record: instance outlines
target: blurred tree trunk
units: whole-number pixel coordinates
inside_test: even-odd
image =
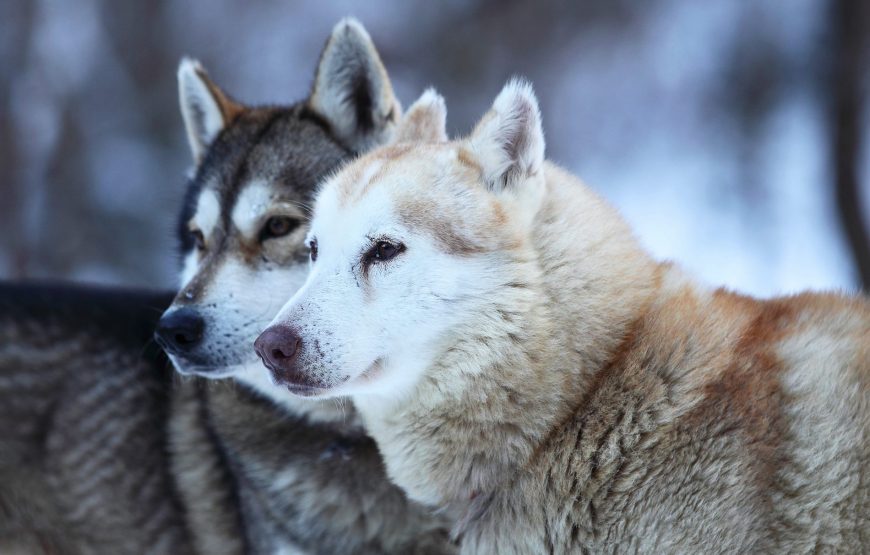
[[[831,135],[831,159],[834,174],[837,204],[842,224],[852,251],[863,289],[870,292],[870,240],[866,223],[863,219],[859,177],[862,148],[864,143],[865,75],[867,68],[867,37],[870,30],[870,3],[865,0],[834,0],[831,5],[831,25],[830,30],[831,50],[829,84]]]
[[[0,248],[10,254],[8,273],[10,277],[20,279],[27,276],[30,259],[30,245],[23,232],[26,228],[22,211],[23,201],[28,195],[24,182],[24,171],[21,160],[24,155],[18,147],[20,140],[14,119],[13,92],[11,85],[18,76],[17,72],[23,67],[30,51],[30,42],[28,38],[33,29],[36,7],[29,3],[12,3],[3,7],[0,24],[0,30],[8,44],[22,45],[18,48],[0,48],[0,93],[0,198]]]

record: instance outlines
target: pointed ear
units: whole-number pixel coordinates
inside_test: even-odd
[[[389,139],[401,114],[401,107],[394,95],[387,73],[367,32],[359,22],[352,18],[346,18],[336,25],[322,53],[308,106],[326,119],[339,139],[355,152],[362,152],[385,142]]]
[[[496,191],[512,187],[519,181],[540,171],[544,162],[544,139],[540,114],[536,97],[530,84],[524,80],[513,79],[507,83],[495,100],[491,109],[478,123],[468,140],[470,148],[475,152],[483,170],[484,178],[491,189]]]
[[[188,139],[195,163],[199,163],[210,144],[217,136],[243,109],[242,105],[234,101],[212,82],[205,71],[197,61],[189,58],[183,58],[179,65],[178,72],[179,101]]]
[[[408,110],[403,116],[390,143],[433,143],[446,142],[448,139],[446,131],[446,107],[444,98],[433,89],[429,88],[421,96]]]

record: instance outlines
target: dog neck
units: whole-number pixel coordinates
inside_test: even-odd
[[[616,212],[573,177],[550,164],[546,168],[547,189],[525,251],[511,268],[510,286],[491,291],[477,320],[456,327],[412,394],[401,402],[386,404],[378,399],[362,397],[355,400],[367,427],[380,446],[390,477],[416,501],[444,508],[457,516],[510,480],[526,464],[549,434],[574,411],[594,375],[606,364],[625,337],[628,328],[651,297],[655,286],[656,265],[642,250]]]

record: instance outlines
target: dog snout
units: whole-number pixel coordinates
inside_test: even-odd
[[[289,368],[293,364],[301,339],[293,329],[286,326],[270,326],[257,339],[254,344],[256,352],[268,366],[283,369]]]
[[[272,374],[276,382],[295,388],[311,388],[316,386],[312,381],[300,368],[298,354],[302,344],[302,339],[297,331],[291,327],[283,325],[274,325],[264,330],[254,343],[255,351]]]
[[[191,308],[185,307],[169,311],[162,316],[158,322],[155,331],[155,339],[162,348],[171,354],[180,355],[185,355],[189,353],[199,344],[203,337],[205,326],[204,320],[198,312]]]

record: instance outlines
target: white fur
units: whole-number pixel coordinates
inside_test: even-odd
[[[465,297],[468,290],[462,272],[457,272],[451,258],[436,247],[428,238],[411,234],[391,213],[390,202],[383,191],[373,191],[353,212],[342,211],[333,190],[327,190],[317,204],[321,215],[309,235],[318,239],[320,253],[305,284],[274,320],[299,326],[303,334],[303,345],[317,342],[326,355],[322,360],[309,360],[334,388],[324,395],[331,397],[369,393],[378,396],[382,402],[400,396],[412,388],[424,369],[426,344],[452,325],[454,307],[437,300]],[[387,237],[404,242],[408,251],[392,261],[372,267],[363,285],[359,254],[371,247],[372,238]],[[483,265],[473,281],[480,287],[494,286],[493,277],[487,276]],[[413,298],[408,297],[408,290],[415,293]],[[407,253],[413,260],[403,259]]]

